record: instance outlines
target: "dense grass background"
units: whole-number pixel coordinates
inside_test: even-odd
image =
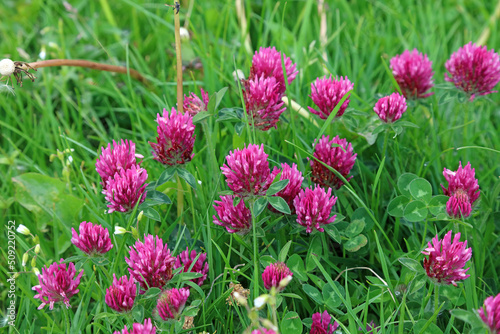
[[[358,156],[350,181],[358,197],[372,210],[378,224],[366,233],[369,243],[358,252],[350,253],[324,235],[290,234],[283,228],[293,220],[266,212],[265,234],[259,240],[260,256],[269,255],[275,259],[288,240],[293,241],[288,255],[297,254],[305,261],[304,277],[296,276],[286,291],[300,296],[302,300],[285,297],[279,309],[279,318],[298,326],[289,310],[302,319],[326,308],[353,334],[362,322],[386,323],[382,333],[419,332],[418,321],[432,319],[444,333],[467,333],[471,326],[449,314],[456,306],[471,311],[480,307],[487,296],[499,293],[500,244],[499,232],[500,154],[480,148],[499,149],[500,95],[492,94],[468,104],[444,82],[444,64],[451,53],[470,41],[477,41],[486,28],[491,29],[486,44],[497,51],[500,46],[498,22],[490,19],[496,5],[491,1],[333,1],[326,4],[326,43],[320,42],[320,15],[316,1],[279,2],[264,0],[244,3],[248,29],[242,32],[234,1],[183,1],[181,24],[189,14],[188,28],[193,38],[183,45],[185,93],[203,88],[211,94],[225,87],[229,87],[220,107],[242,106],[232,73],[236,67],[248,75],[253,52],[261,46],[275,46],[297,63],[299,74],[286,93],[304,108],[310,104],[310,83],[326,73],[345,76],[355,83],[349,112],[325,131],[349,140]],[[115,139],[132,139],[152,180],[157,179],[164,168],[152,159],[148,142],[156,138],[156,114],[176,104],[175,58],[172,10],[159,1],[96,1],[74,0],[68,9],[59,1],[1,1],[0,5],[0,57],[32,62],[40,57],[82,59],[129,66],[145,74],[152,82],[148,87],[126,76],[75,68],[40,68],[35,83],[27,82],[12,95],[4,89],[0,96],[0,179],[0,208],[5,225],[9,219],[25,225],[38,237],[42,251],[36,261],[37,268],[80,253],[70,242],[72,229],[83,220],[101,224],[113,231],[114,225],[129,226],[134,217],[104,213],[105,203],[94,167],[98,148]],[[186,168],[202,183],[195,193],[185,183],[184,226],[177,215],[176,182],[167,183],[164,188],[174,204],[159,207],[161,222],[145,218],[140,224],[140,233],[159,234],[176,254],[187,246],[207,251],[210,267],[208,283],[190,299],[206,299],[194,321],[199,332],[239,333],[250,323],[243,308],[227,306],[228,282],[237,280],[249,289],[252,283],[251,238],[230,237],[223,229],[212,224],[212,204],[219,191],[227,189],[219,171],[214,171],[208,158],[206,135],[198,125],[194,159]],[[439,183],[444,183],[443,167],[456,171],[459,161],[473,163],[481,190],[480,202],[466,224],[432,219],[414,224],[389,216],[385,207],[397,194],[396,181],[403,172],[415,173],[431,182],[434,194],[441,194]],[[418,124],[418,128],[409,128],[388,143],[388,153],[382,166],[383,134],[377,140],[369,135],[379,121],[372,109],[378,97],[395,91],[385,65],[392,56],[416,47],[433,61],[436,95],[410,106],[402,119]],[[440,290],[443,306],[438,315],[433,303],[422,303],[430,285],[397,262],[401,256],[422,260],[420,252],[433,235],[451,229],[465,233],[473,252],[469,278],[457,288],[444,287]],[[125,247],[134,243],[132,235],[113,236],[112,264],[96,268],[86,262],[79,294],[72,299],[72,332],[107,333],[123,327],[130,320],[123,317],[93,318],[105,311],[104,291],[110,284],[109,274],[126,275]],[[306,176],[309,172],[307,156],[285,139],[308,151],[320,128],[288,108],[276,130],[257,134],[256,143],[265,143],[272,167],[284,161],[297,163]],[[15,333],[63,333],[64,319],[60,309],[37,311],[32,286],[38,284],[35,274],[23,273],[17,280],[17,316]],[[311,298],[302,285],[306,283],[320,290],[346,268],[369,267],[384,279],[398,299],[393,302],[383,283],[366,270],[351,270],[337,280],[347,293],[343,304],[331,309],[332,301]],[[246,130],[238,137],[232,123],[209,121],[219,167],[229,151],[250,141]],[[36,193],[40,188],[25,189],[17,177],[26,173],[38,173],[60,180],[52,194]],[[344,187],[337,192],[336,212],[349,218],[361,205]],[[29,237],[16,236],[19,271],[22,254],[36,244]],[[74,161],[65,169],[66,154],[61,160],[50,156],[68,148]],[[6,311],[6,289],[1,289],[0,312]],[[2,264],[0,279],[6,288],[7,268]],[[318,267],[311,254],[319,256],[322,267]],[[151,305],[145,303],[145,316],[149,318]],[[239,273],[230,269],[242,263]],[[70,211],[69,201],[79,210]],[[462,146],[481,147],[458,150]],[[2,247],[2,263],[7,251]],[[247,35],[251,42],[245,47]],[[305,185],[311,184],[307,175]]]

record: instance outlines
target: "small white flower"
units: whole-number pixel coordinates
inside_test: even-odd
[[[284,289],[290,282],[292,280],[292,276],[290,275],[288,275],[279,282],[279,287],[280,289]]]
[[[34,252],[35,250],[35,254],[39,254],[41,249],[40,244],[37,244],[35,247]]]
[[[15,71],[15,64],[12,60],[8,59],[4,59],[0,61],[0,76],[11,76]]]
[[[32,267],[33,273],[35,273],[38,277],[40,274],[40,272],[38,268],[34,267],[33,269]]]
[[[188,30],[186,28],[182,27],[181,27],[179,32],[180,34],[181,41],[182,40],[188,40],[190,39],[190,35]]]
[[[22,259],[22,266],[25,267],[29,257],[28,258],[28,253],[24,253]]]
[[[29,229],[25,226],[22,224],[20,224],[17,229],[17,233],[18,232],[25,235],[30,235],[31,233]]]
[[[114,234],[116,235],[123,234],[127,233],[127,230],[124,228],[119,226],[115,226],[115,229]]]
[[[267,295],[263,295],[258,297],[254,300],[254,306],[258,308],[259,309],[265,305],[267,301]]]

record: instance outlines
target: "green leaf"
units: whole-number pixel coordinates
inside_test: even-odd
[[[410,173],[403,173],[399,178],[397,184],[398,184],[398,188],[402,194],[403,195],[407,197],[410,197],[411,195],[409,186],[412,181],[418,177],[417,175]]]
[[[260,214],[261,214],[266,207],[268,203],[268,199],[265,197],[260,197],[260,198],[256,200],[253,206],[253,213],[256,219]]]
[[[418,273],[425,273],[424,269],[423,268],[419,262],[413,259],[409,258],[399,258],[398,261],[403,265],[412,271]]]
[[[442,213],[446,215],[446,204],[449,199],[449,197],[445,195],[437,195],[432,197],[431,201],[429,203],[428,208],[432,215],[437,216]]]
[[[91,257],[91,261],[97,266],[104,266],[109,264],[110,262],[107,258],[103,257]]]
[[[443,333],[441,329],[436,325],[433,323],[428,323],[428,320],[423,319],[416,322],[413,328],[413,333],[418,334],[441,334]]]
[[[365,208],[357,208],[351,216],[351,224],[355,222],[356,221],[363,221],[365,225],[363,232],[366,232],[371,231],[375,223],[371,216],[370,217],[370,212]],[[338,218],[337,220],[336,218],[336,222],[339,222]]]
[[[324,285],[322,293],[325,304],[330,308],[338,308],[342,303],[342,298],[336,293],[334,288],[332,287],[330,283],[328,283]],[[342,294],[345,299],[345,292],[344,287],[339,284],[341,283],[335,282],[334,283],[337,288]]]
[[[264,255],[259,258],[259,261],[264,268],[265,268],[271,264],[276,263],[276,260],[272,257],[268,255]]]
[[[405,207],[404,214],[404,218],[411,222],[416,222],[423,221],[427,216],[428,211],[425,203],[421,201],[412,201]]]
[[[399,120],[398,122],[397,120],[397,124],[400,126],[404,127],[419,128],[419,126],[413,123],[407,121],[403,121]]]
[[[245,123],[243,122],[239,122],[234,125],[234,129],[237,135],[240,136],[241,136],[242,133],[244,128],[245,128]]]
[[[178,168],[177,171],[178,175],[183,179],[195,190],[197,189],[197,182],[195,178],[190,172],[183,168]]]
[[[344,233],[347,237],[352,238],[358,235],[364,230],[365,226],[365,222],[364,220],[356,219],[357,220],[353,220],[348,226]]]
[[[337,243],[341,244],[342,241],[341,238],[340,234],[338,230],[334,225],[330,224],[324,226],[324,228],[327,234]]]
[[[132,315],[135,322],[142,322],[144,318],[144,307],[141,305],[136,305],[132,310]]]
[[[432,197],[432,187],[430,183],[426,180],[422,178],[417,178],[412,181],[409,186],[410,188],[410,192],[413,198],[417,200],[420,200],[428,204]]]
[[[67,236],[71,237],[71,228],[85,201],[68,193],[65,182],[48,176],[36,173],[25,173],[12,178],[16,192],[16,200],[26,209],[34,213],[36,217],[49,216],[51,221],[56,217],[63,225],[67,227]],[[59,239],[65,239],[61,235]],[[60,253],[65,250],[59,249]]]
[[[344,243],[344,247],[347,251],[351,252],[355,252],[366,245],[368,240],[367,239],[365,235],[361,234],[349,240],[348,240]]]
[[[280,293],[281,296],[286,297],[302,300],[302,297],[296,294],[292,293]]]
[[[142,296],[142,299],[149,299],[157,297],[162,291],[162,290],[156,287],[151,287],[153,288],[149,288]]]
[[[272,196],[274,195],[283,189],[288,185],[289,181],[290,180],[286,179],[284,180],[278,181],[272,184],[266,192],[266,196]]]
[[[161,222],[161,217],[159,213],[154,209],[151,207],[147,207],[142,210],[144,215],[145,216],[153,220]]]
[[[279,254],[278,259],[281,262],[285,262],[288,252],[292,243],[292,240],[289,240],[282,248]]]
[[[304,284],[302,287],[305,293],[313,300],[318,304],[323,305],[324,303],[324,301],[322,295],[319,290],[315,287],[308,284]]]
[[[202,112],[198,112],[193,118],[193,123],[195,124],[199,123],[205,119],[211,116],[211,113],[207,111],[200,111]]]
[[[162,192],[154,190],[150,191],[148,191],[147,194],[146,201],[148,201],[150,206],[151,205],[166,204],[171,204],[172,202],[170,198],[165,194]]]
[[[295,253],[291,255],[286,263],[288,268],[292,271],[294,279],[295,278],[297,278],[302,281],[307,281],[308,279],[305,268],[303,260],[298,254]]]
[[[199,311],[199,308],[194,306],[189,306],[184,309],[182,313],[183,316],[188,316],[192,317],[196,316]]]
[[[390,215],[394,217],[403,217],[404,215],[404,208],[406,207],[410,200],[408,197],[404,196],[399,196],[395,198],[389,203],[389,204],[387,209],[389,214]]]
[[[239,121],[242,119],[241,118],[236,111],[239,108],[224,108],[219,111],[219,118],[218,116],[217,122],[226,121]]]
[[[301,334],[303,331],[303,325],[301,320],[299,316],[296,312],[290,311],[283,318],[280,325],[281,328],[280,333],[295,334]]]
[[[473,327],[478,327],[483,326],[483,324],[481,320],[474,312],[466,310],[459,309],[455,309],[451,311],[451,314],[458,319],[459,319],[469,324]]]
[[[273,208],[285,214],[291,214],[290,208],[284,199],[278,196],[273,196],[268,198],[269,202]]]
[[[177,170],[177,167],[171,166],[167,166],[160,176],[156,183],[156,187],[161,185],[169,181],[175,174]]]

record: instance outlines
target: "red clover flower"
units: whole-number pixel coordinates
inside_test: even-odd
[[[312,325],[311,329],[310,334],[332,334],[340,326],[335,320],[333,324],[331,322],[331,317],[326,310],[322,313],[318,312],[312,315]]]
[[[182,114],[173,108],[169,114],[165,108],[163,112],[163,117],[157,114],[157,121],[158,125],[157,130],[157,143],[149,142],[153,150],[152,152],[154,159],[165,165],[173,166],[177,165],[181,165],[188,162],[193,158],[194,154],[192,153],[195,139],[195,126],[192,121],[192,116],[188,113]]]
[[[277,334],[274,330],[265,328],[261,327],[263,328],[256,329],[251,332],[251,334]]]
[[[114,332],[114,334],[156,334],[156,327],[153,326],[151,319],[147,318],[149,319],[145,319],[144,324],[139,323],[135,323],[134,322],[133,327],[130,331],[128,330],[126,324],[121,332],[117,331]]]
[[[277,51],[275,47],[271,47],[265,48],[261,47],[254,55],[252,61],[252,66],[250,72],[249,80],[263,76],[266,77],[274,77],[278,84],[277,89],[278,94],[284,94],[286,89],[281,57],[282,53]],[[283,52],[284,63],[289,86],[292,83],[298,73],[296,69],[296,64],[292,64],[292,61]]]
[[[63,302],[68,309],[70,307],[69,300],[71,297],[79,292],[78,286],[79,286],[83,271],[81,271],[75,278],[76,271],[74,263],[69,263],[68,268],[61,257],[59,265],[55,262],[47,268],[45,265],[42,269],[42,274],[38,275],[39,285],[34,286],[32,289],[38,293],[33,297],[39,299],[42,303],[38,308],[39,310],[49,303],[49,309],[52,310],[56,302]]]
[[[107,253],[113,246],[113,245],[109,236],[109,232],[107,228],[104,228],[100,225],[95,225],[90,222],[85,222],[85,221],[80,224],[79,229],[80,234],[78,234],[73,227],[72,230],[72,237],[71,242],[77,247],[85,253],[91,256],[99,255]]]
[[[464,280],[469,277],[466,272],[471,268],[463,269],[466,264],[466,262],[470,260],[472,255],[472,249],[467,247],[467,241],[463,242],[459,242],[461,233],[456,233],[453,239],[453,242],[451,242],[452,231],[449,231],[442,240],[439,240],[437,235],[432,240],[432,245],[429,241],[428,246],[422,253],[429,256],[429,258],[424,258],[424,267],[429,278],[434,282],[438,284],[452,284],[457,287],[456,281],[460,280]]]
[[[177,320],[183,309],[190,294],[189,289],[182,288],[180,289],[172,288],[163,292],[158,299],[157,304],[156,310],[161,319],[165,321],[172,319]]]
[[[286,163],[281,163],[281,170],[276,167],[274,169],[273,174],[277,174],[281,172],[280,181],[283,180],[288,179],[289,183],[280,191],[273,196],[281,196],[287,203],[291,211],[291,215],[295,213],[295,208],[293,204],[293,201],[300,191],[304,178],[301,171],[298,170],[297,166],[294,162],[291,167]],[[275,209],[270,206],[272,211],[276,211]]]
[[[207,111],[207,109],[209,102],[209,96],[207,92],[205,92],[201,87],[201,93],[202,99],[199,98],[196,94],[191,92],[189,97],[188,98],[185,94],[184,97],[183,106],[185,113],[189,113],[193,118],[197,113],[204,111]]]
[[[319,142],[315,146],[314,157],[335,169],[349,181],[352,177],[348,177],[348,175],[354,165],[357,154],[353,153],[352,145],[345,140],[347,139],[341,139],[337,136],[330,141],[328,136],[323,135]],[[313,182],[323,187],[330,187],[334,189],[339,189],[344,183],[331,171],[316,160],[311,160],[312,178]],[[332,147],[333,143],[340,146]]]
[[[479,315],[482,320],[489,328],[492,333],[496,334],[500,333],[500,293],[494,297],[490,296],[484,301],[484,305],[478,311]]]
[[[317,185],[314,189],[308,188],[301,190],[294,200],[294,204],[297,214],[296,222],[305,227],[307,233],[311,233],[315,229],[321,232],[325,232],[321,226],[329,224],[335,220],[336,215],[330,217],[332,209],[338,197],[332,196],[332,189],[328,187],[328,191]]]
[[[273,181],[277,173],[274,172],[271,174],[268,161],[268,156],[264,151],[264,144],[259,145],[250,144],[242,149],[237,149],[230,153],[226,158],[227,163],[221,167],[222,172],[226,177],[226,181],[228,186],[236,195],[244,198],[254,196],[263,196]]]
[[[147,185],[145,182],[148,177],[147,171],[137,165],[133,165],[130,169],[121,169],[115,173],[114,177],[108,179],[105,187],[102,192],[109,203],[107,206],[109,208],[108,213],[111,213],[115,211],[124,212],[131,212],[140,199],[140,204],[145,200],[147,192],[145,190]]]
[[[500,80],[500,56],[492,50],[488,51],[486,46],[477,45],[470,42],[451,55],[450,59],[446,61],[445,66],[450,74],[445,73],[445,80],[453,83],[459,89],[470,95],[470,102],[478,95],[485,95],[494,93],[493,89]]]
[[[292,278],[293,274],[286,265],[285,263],[281,262],[277,262],[271,264],[267,266],[262,274],[262,278],[263,280],[264,286],[267,290],[271,290],[274,286],[278,292],[282,291],[287,286],[281,286],[280,283],[282,280],[290,276]]]
[[[396,92],[388,96],[383,97],[379,99],[375,105],[374,110],[382,121],[386,123],[392,123],[396,121],[401,118],[402,114],[407,110],[407,106],[405,97]]]
[[[183,267],[182,272],[191,272],[198,273],[202,274],[202,276],[191,281],[199,285],[202,285],[206,278],[209,270],[209,264],[205,263],[207,255],[205,253],[201,253],[197,260],[193,265],[193,261],[197,258],[197,252],[193,249],[190,253],[187,247],[186,250],[182,252],[177,256],[175,265],[175,269]],[[189,289],[189,286],[185,287]],[[191,265],[193,267],[190,269]]]
[[[139,167],[142,161],[136,162],[136,158],[142,159],[143,156],[135,153],[135,144],[131,141],[121,139],[121,144],[117,144],[114,139],[112,145],[108,143],[107,148],[101,147],[101,155],[97,158],[96,165],[96,170],[102,179],[101,183],[104,189],[108,180],[113,178],[115,174],[121,170],[127,170],[134,166]]]
[[[475,176],[475,169],[471,167],[470,162],[463,168],[460,161],[458,171],[452,171],[445,168],[443,174],[448,183],[448,189],[441,185],[445,195],[450,197],[446,205],[447,211],[450,216],[455,218],[468,217],[471,213],[474,202],[478,199],[480,194],[478,182]]]
[[[314,103],[320,109],[318,111],[308,106],[310,112],[317,115],[322,119],[327,119],[333,110],[348,91],[352,90],[353,85],[346,76],[345,78],[342,77],[333,79],[331,74],[329,78],[317,78],[315,83],[311,83],[311,97]],[[347,108],[350,101],[348,97],[342,104],[335,117],[339,117],[342,116]]]
[[[130,279],[127,279],[127,276],[123,276],[119,279],[117,279],[115,274],[113,274],[113,282],[111,286],[106,290],[105,301],[108,306],[112,309],[118,312],[127,312],[133,309],[137,289],[133,278],[130,275]]]
[[[278,90],[279,85],[274,77],[264,77],[263,74],[259,77],[255,77],[252,79],[244,81],[244,89],[243,94],[246,106],[246,110],[250,124],[263,131],[267,131],[271,128],[277,128],[277,123],[281,114],[285,111],[284,103],[281,98],[283,98]]]
[[[129,258],[125,257],[125,260],[129,267],[128,271],[133,278],[138,281],[142,289],[141,294],[150,288],[155,287],[162,289],[172,277],[172,272],[175,262],[175,258],[171,256],[170,251],[167,244],[163,244],[162,239],[157,236],[149,235],[145,235],[144,242],[137,240],[134,246],[130,246]]]
[[[231,195],[227,195],[225,196],[221,196],[221,201],[215,201],[213,206],[219,218],[215,215],[213,215],[213,223],[217,225],[225,227],[229,233],[236,233],[242,235],[248,233],[252,226],[251,216],[251,212],[245,205],[243,199],[234,207],[233,202],[235,197]]]
[[[433,92],[429,93],[426,92],[434,86],[433,79],[432,63],[425,54],[419,53],[417,49],[412,50],[414,51],[405,50],[401,55],[397,55],[390,60],[390,67],[395,78],[404,96],[408,99],[414,99],[425,98],[434,94]]]

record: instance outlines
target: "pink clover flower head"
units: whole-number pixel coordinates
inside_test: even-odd
[[[322,226],[332,223],[335,219],[336,215],[330,217],[332,209],[336,202],[337,198],[338,197],[332,196],[332,189],[328,187],[328,191],[321,187],[316,185],[313,190],[311,187],[301,191],[294,200],[294,204],[297,214],[296,222],[305,227],[307,233],[311,233],[315,229],[321,232],[325,232]]]
[[[128,280],[127,276],[123,276],[119,279],[117,279],[115,274],[113,274],[113,282],[111,286],[106,290],[105,301],[108,306],[112,309],[118,312],[126,312],[131,311],[134,305],[136,294],[137,289],[134,280],[132,276]]]
[[[175,262],[175,258],[171,256],[170,251],[167,244],[163,244],[162,239],[157,236],[149,235],[145,235],[144,242],[137,240],[134,246],[130,246],[129,258],[125,257],[125,261],[129,266],[128,270],[131,277],[138,281],[141,287],[141,295],[150,288],[155,287],[162,289],[173,276],[172,272]]]
[[[311,97],[314,103],[319,109],[319,111],[309,107],[308,108],[310,112],[317,115],[322,119],[327,119],[336,106],[348,91],[352,90],[354,84],[350,82],[347,77],[342,77],[333,79],[331,75],[329,77],[317,78],[315,83],[311,83]],[[335,117],[339,117],[343,115],[350,101],[348,97],[339,109]]]
[[[433,80],[433,76],[432,63],[425,54],[419,53],[417,49],[412,50],[414,51],[405,50],[401,55],[397,55],[390,60],[390,67],[395,78],[404,96],[408,99],[414,99],[425,98],[434,94],[433,92],[427,93],[434,85]]]
[[[326,310],[322,313],[318,312],[312,315],[312,325],[311,329],[310,334],[332,334],[340,325],[335,321],[331,325],[331,317]]]
[[[348,175],[354,165],[357,154],[353,153],[352,145],[345,140],[347,139],[341,139],[337,136],[330,141],[329,136],[324,135],[315,146],[314,153],[314,157],[318,159],[336,170],[348,181],[353,177],[348,177]],[[317,184],[323,187],[330,187],[334,189],[339,189],[344,184],[342,180],[338,178],[335,174],[316,160],[311,160],[312,181]],[[334,144],[339,145],[340,146],[331,146]]]
[[[45,307],[45,305],[49,304],[49,309],[52,310],[56,302],[63,302],[66,307],[70,307],[69,299],[79,292],[78,286],[79,286],[83,271],[81,271],[77,276],[75,266],[72,262],[67,266],[63,263],[64,259],[60,258],[60,265],[55,262],[48,267],[44,266],[42,269],[42,274],[38,275],[39,285],[34,286],[32,289],[38,293],[33,297],[39,299],[42,303],[38,308],[39,310]]]
[[[172,319],[178,319],[183,309],[190,294],[190,290],[185,288],[178,289],[174,288],[163,291],[157,302],[156,310],[161,319],[165,321]]]
[[[97,158],[96,165],[96,170],[101,177],[102,181],[101,183],[104,189],[109,178],[113,178],[115,174],[121,170],[125,170],[129,169],[133,166],[140,166],[142,161],[136,162],[136,158],[143,158],[143,156],[135,153],[135,144],[134,142],[126,140],[124,142],[122,138],[121,144],[117,144],[114,139],[112,144],[108,143],[107,148],[101,147],[101,155]]]
[[[271,264],[267,266],[262,274],[262,278],[263,280],[264,286],[267,290],[271,290],[274,286],[278,292],[282,291],[286,286],[280,286],[281,281],[289,276],[293,276],[293,274],[286,265],[285,263],[281,262],[277,262]]]
[[[286,89],[285,81],[283,71],[281,53],[277,51],[275,47],[271,47],[265,48],[261,47],[258,52],[256,51],[252,59],[252,64],[249,79],[251,80],[262,76],[267,77],[274,77],[278,84],[277,88],[277,92],[282,95]],[[298,73],[296,69],[296,64],[293,64],[291,60],[283,52],[284,62],[288,84],[289,86],[296,77]]]
[[[470,102],[474,99],[476,95],[485,95],[494,93],[493,89],[500,80],[500,56],[492,50],[488,51],[486,46],[477,45],[470,42],[451,55],[450,59],[446,61],[445,66],[450,74],[445,73],[445,80],[453,83],[459,89],[470,95]]]
[[[162,115],[157,114],[157,120],[158,125],[157,130],[158,135],[156,139],[157,143],[149,142],[153,150],[152,152],[154,159],[165,165],[174,166],[183,164],[191,161],[194,155],[193,150],[195,138],[195,127],[192,116],[188,113],[182,114],[173,108],[169,114],[165,108]]]
[[[381,120],[386,123],[392,123],[396,121],[401,118],[402,114],[407,110],[407,106],[405,97],[396,92],[388,96],[383,97],[379,99],[375,105],[374,110]]]
[[[110,238],[108,229],[104,228],[100,225],[94,225],[93,223],[84,221],[80,224],[79,229],[80,234],[79,235],[73,227],[72,230],[72,237],[71,242],[77,247],[85,253],[91,256],[99,255],[107,253],[113,246]]]
[[[191,92],[189,96],[184,95],[183,108],[185,113],[189,113],[193,117],[198,113],[203,111],[207,111],[207,109],[209,102],[209,97],[208,93],[201,88],[201,94],[202,98],[200,99],[196,94]]]
[[[134,323],[132,328],[130,331],[128,330],[126,324],[121,332],[117,331],[114,332],[114,334],[156,334],[156,327],[153,326],[152,321],[149,317],[148,319],[145,319],[144,324],[138,323]]]
[[[494,296],[496,297],[491,296],[485,299],[483,307],[478,310],[479,315],[482,320],[489,328],[491,332],[496,334],[500,332],[500,294]]]
[[[145,201],[147,191],[145,191],[147,184],[145,182],[148,177],[147,171],[137,165],[133,165],[129,170],[122,169],[114,175],[114,177],[108,179],[105,187],[102,192],[109,203],[107,206],[109,208],[108,213],[111,213],[115,211],[122,212],[131,212],[140,199],[140,204]]]
[[[243,199],[234,207],[233,202],[235,197],[231,195],[220,196],[221,201],[215,201],[213,206],[219,218],[215,215],[213,215],[213,223],[217,225],[225,227],[228,232],[243,235],[247,234],[250,230],[252,226],[251,217],[251,211],[245,205]]]
[[[291,167],[288,163],[281,163],[281,169],[275,168],[272,174],[277,174],[281,172],[280,181],[288,179],[289,183],[284,188],[274,195],[282,197],[287,203],[291,211],[291,215],[295,213],[295,208],[293,204],[293,201],[300,191],[304,178],[302,172],[298,170],[297,166],[294,162]],[[276,210],[270,206],[271,210],[276,212]]]
[[[443,174],[448,183],[448,189],[441,185],[445,195],[450,197],[446,206],[448,214],[452,217],[458,218],[467,217],[471,214],[472,206],[479,197],[480,194],[478,182],[475,176],[475,169],[471,168],[470,161],[464,168],[459,161],[459,166],[457,171],[452,171],[445,168]]]
[[[190,253],[187,247],[186,250],[182,252],[177,256],[175,265],[175,269],[183,267],[182,272],[190,272],[199,273],[203,276],[190,280],[198,285],[202,285],[206,278],[209,270],[208,262],[205,262],[207,257],[206,253],[201,253],[197,260],[193,265],[193,261],[197,258],[197,252],[193,249]],[[189,289],[189,286],[185,287]],[[193,267],[190,269],[191,265]]]
[[[471,268],[463,269],[466,264],[466,262],[470,260],[472,255],[472,249],[467,247],[467,241],[463,242],[459,242],[461,233],[454,234],[453,242],[451,242],[452,231],[449,231],[442,240],[438,239],[438,236],[432,239],[432,245],[430,241],[427,248],[422,253],[429,256],[429,258],[424,258],[423,264],[429,278],[434,282],[438,284],[452,284],[457,287],[456,281],[463,280],[469,277],[466,272]]]
[[[255,77],[244,82],[245,89],[243,93],[250,124],[263,131],[267,131],[271,128],[277,128],[277,123],[281,114],[285,111],[284,103],[281,98],[282,97],[278,90],[279,85],[274,77],[265,77],[262,75],[259,77]]]
[[[274,330],[261,327],[261,328],[253,330],[251,333],[252,334],[277,334]]]
[[[226,158],[227,163],[221,167],[222,172],[226,177],[227,184],[234,193],[242,198],[254,196],[263,196],[273,181],[277,173],[274,172],[271,174],[268,161],[268,156],[264,151],[264,144],[258,145],[250,144],[242,149],[237,149],[230,153]]]

